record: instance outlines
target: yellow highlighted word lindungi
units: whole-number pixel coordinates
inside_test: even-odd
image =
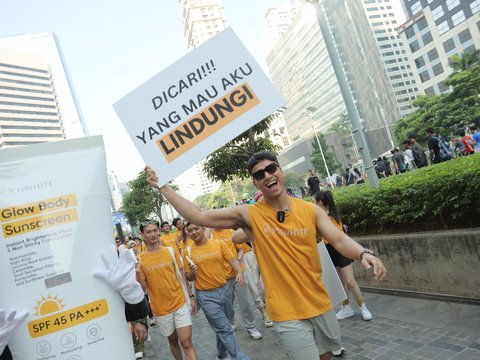
[[[69,194],[25,204],[17,205],[12,206],[0,209],[0,222],[5,222],[17,219],[29,217],[35,215],[69,208],[78,205],[77,199],[75,194]]]
[[[55,314],[32,321],[28,323],[28,329],[31,337],[36,338],[72,327],[92,320],[108,314],[108,306],[105,299],[99,299],[99,300],[68,310]]]
[[[6,238],[34,231],[42,230],[42,229],[61,225],[68,223],[79,221],[76,209],[67,209],[67,210],[45,214],[42,215],[7,223],[2,225],[3,236]]]

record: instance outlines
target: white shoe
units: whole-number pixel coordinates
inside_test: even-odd
[[[251,329],[247,329],[248,334],[249,334],[252,339],[257,340],[261,339],[263,336],[257,329],[253,328]]]
[[[150,333],[148,333],[146,341],[149,342],[151,341],[151,338]]]
[[[345,349],[342,345],[341,349],[340,349],[336,351],[331,351],[332,355],[336,357],[344,356],[343,355],[345,351]]]
[[[138,352],[136,353],[135,354],[135,359],[139,359],[143,358],[144,355],[143,352]]]
[[[273,326],[273,321],[268,318],[269,317],[264,317],[264,323],[265,327],[269,328]]]
[[[343,305],[341,309],[336,315],[337,319],[340,320],[354,316],[354,312],[351,306],[349,305]]]
[[[367,308],[365,304],[364,302],[360,308],[363,320],[367,321],[372,319],[373,317],[369,310]]]
[[[234,330],[234,332],[237,328],[236,324],[234,323],[231,324],[232,330]]]

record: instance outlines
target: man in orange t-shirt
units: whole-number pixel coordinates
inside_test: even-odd
[[[178,239],[177,241],[178,234],[173,232],[171,232],[171,227],[169,223],[165,221],[161,223],[161,229],[162,233],[160,237],[160,241],[161,241],[163,246],[175,248],[178,250],[179,246],[178,245]]]
[[[244,286],[244,277],[239,261],[224,242],[206,238],[204,228],[187,222],[186,229],[188,235],[194,243],[190,250],[189,258],[186,265],[187,279],[195,282],[196,292],[198,301],[211,327],[216,334],[217,352],[217,359],[224,360],[229,355],[232,359],[243,360],[250,360],[239,348],[229,317],[233,311],[231,293],[227,281],[227,270],[224,263],[228,262],[235,272],[235,279],[240,286]]]
[[[316,245],[316,231],[342,254],[348,258],[360,260],[365,269],[373,269],[374,279],[381,280],[386,276],[386,270],[380,259],[375,256],[371,250],[366,249],[337,228],[332,223],[324,210],[310,203],[288,196],[285,187],[284,174],[278,163],[276,155],[266,151],[253,154],[248,163],[248,170],[252,177],[254,186],[264,194],[264,200],[255,204],[238,206],[230,209],[202,210],[186,199],[177,194],[167,185],[160,187],[157,182],[158,178],[153,170],[147,166],[147,180],[151,186],[159,190],[173,207],[186,219],[201,226],[224,228],[244,228],[249,238],[254,239],[254,249],[265,287],[268,314],[293,360],[329,360],[332,352],[341,350],[339,325],[332,305],[321,277],[322,269]]]
[[[255,327],[256,321],[254,311],[254,302],[247,286],[239,286],[239,285],[235,278],[236,273],[229,263],[225,261],[225,266],[227,270],[227,284],[228,284],[232,299],[232,312],[229,319],[235,330],[233,307],[233,301],[237,296],[240,312],[246,331],[253,340],[260,340],[263,336]],[[211,238],[224,243],[236,257],[241,262],[243,255],[243,249],[241,245],[237,245],[232,242],[232,237],[235,230],[229,229],[223,229],[213,228],[211,231]],[[245,264],[242,264],[242,270],[245,271]]]
[[[183,360],[182,347],[188,360],[198,360],[197,354],[191,340],[192,334],[192,324],[191,315],[197,311],[197,305],[189,287],[185,287],[190,299],[186,298],[181,282],[186,280],[179,254],[176,247],[170,250],[159,242],[160,231],[158,222],[154,220],[148,220],[140,224],[140,230],[146,242],[147,250],[139,254],[139,261],[136,268],[137,272],[137,279],[145,291],[148,289],[152,311],[155,317],[161,333],[168,338],[171,352],[176,360]],[[179,279],[179,272],[184,279]]]

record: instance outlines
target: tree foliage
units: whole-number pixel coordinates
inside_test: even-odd
[[[247,163],[250,157],[256,152],[266,150],[278,154],[280,147],[276,145],[268,138],[263,135],[268,129],[273,119],[269,117],[252,127],[208,156],[203,168],[209,179],[213,181],[222,182],[233,180],[236,175],[240,180],[249,176],[247,169]]]
[[[322,156],[316,140],[314,135],[312,141],[313,148],[311,159],[313,165],[320,177],[326,178],[328,176]],[[341,167],[336,161],[327,144],[325,138],[322,133],[317,133],[319,141],[322,147],[323,152],[325,157],[325,161],[327,165],[331,175],[335,172],[339,170]]]
[[[332,124],[329,130],[329,131],[337,133],[340,137],[346,137],[351,135],[351,123],[349,119],[349,117],[347,113],[341,113],[343,114],[339,114],[338,119],[336,122]]]
[[[163,221],[161,213],[162,206],[167,203],[166,199],[158,192],[153,189],[147,182],[146,177],[147,177],[146,173],[143,169],[135,179],[128,182],[131,191],[123,197],[123,205],[122,210],[131,226],[135,226],[153,214],[161,221]],[[174,185],[170,185],[176,190],[179,188]]]
[[[417,133],[417,141],[422,142],[426,142],[426,128],[433,127],[439,134],[449,136],[457,134],[459,131],[476,122],[480,119],[480,63],[465,70],[451,74],[445,82],[445,84],[451,87],[451,92],[435,96],[421,95],[411,103],[418,109],[395,123],[395,134],[398,140],[402,141],[411,133]]]
[[[452,55],[449,61],[450,67],[456,72],[464,71],[469,69],[479,64],[480,64],[480,51],[478,49],[472,52],[464,52],[460,55],[456,54]]]

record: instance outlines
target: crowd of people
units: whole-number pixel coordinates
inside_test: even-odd
[[[192,317],[201,309],[216,337],[217,359],[250,359],[241,348],[234,333],[240,317],[246,332],[253,341],[260,341],[264,335],[256,328],[256,314],[260,315],[266,328],[274,327],[293,360],[327,360],[332,355],[341,355],[345,350],[342,345],[338,321],[354,315],[354,311],[347,299],[337,314],[322,279],[322,267],[316,241],[325,241],[346,291],[352,291],[364,321],[372,318],[353,276],[352,262],[357,259],[365,269],[371,269],[375,279],[382,280],[386,273],[384,265],[371,249],[366,249],[347,235],[336,212],[331,193],[321,191],[309,183],[309,191],[315,193],[314,204],[289,195],[285,186],[284,174],[274,154],[264,151],[253,155],[248,164],[248,170],[258,191],[252,202],[228,208],[202,210],[178,194],[167,185],[160,187],[155,172],[147,166],[147,177],[149,184],[160,192],[185,220],[178,218],[171,223],[147,219],[140,224],[140,238],[129,238],[124,245],[116,238],[119,256],[125,258],[125,245],[135,253],[134,277],[137,287],[120,279],[111,280],[106,270],[99,275],[120,293],[127,303],[138,303],[137,294],[132,301],[132,289],[141,290],[142,304],[148,304],[150,308],[126,319],[131,320],[133,345],[136,359],[143,358],[147,326],[157,326],[161,335],[166,337],[173,357],[177,360],[198,360],[197,348],[192,340],[193,327]],[[239,311],[236,317],[233,305],[236,298]],[[115,262],[111,259],[106,264]],[[125,272],[112,271],[116,274]]]

